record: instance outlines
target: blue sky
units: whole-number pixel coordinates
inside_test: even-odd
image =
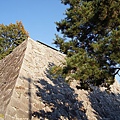
[[[16,21],[22,21],[23,24],[25,28],[29,33],[30,37],[35,40],[38,40],[53,47],[55,46],[52,43],[55,36],[54,34],[57,33],[56,28],[56,26],[54,22],[59,21],[66,16],[63,15],[66,9],[66,6],[62,4],[61,5],[61,0],[19,0],[1,0],[0,13],[1,17],[0,18],[0,24],[2,23],[6,25],[10,24],[11,23],[16,23]],[[120,77],[117,76],[116,78],[120,81]]]
[[[1,0],[0,14],[1,16],[0,20],[0,24],[2,23],[7,25],[11,23],[16,23],[16,21],[22,21],[23,24],[25,28],[29,33],[30,37],[35,40],[38,40],[47,44],[51,46],[53,46],[52,42],[55,37],[55,35],[53,34],[57,33],[56,28],[56,26],[54,22],[59,21],[64,17],[63,13],[64,13],[66,6],[65,7],[62,3],[61,5],[61,0],[19,0]]]

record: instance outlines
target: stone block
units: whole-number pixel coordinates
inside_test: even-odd
[[[39,101],[40,102],[34,103],[33,102],[32,106],[38,109],[42,109],[45,105]]]
[[[29,111],[29,103],[27,104],[22,102],[20,98],[18,99],[12,97],[9,105],[12,107],[13,107],[18,110],[19,109],[26,111]]]
[[[11,116],[7,114],[6,113],[5,118],[4,120],[15,120],[14,117]]]
[[[22,104],[20,101],[20,99],[17,99],[12,97],[10,101],[9,105],[17,109],[21,108]]]
[[[11,116],[15,116],[16,112],[16,109],[14,107],[10,106],[7,108],[6,114],[10,115]]]
[[[17,118],[29,118],[29,114],[23,110],[18,109],[16,113],[17,114]]]
[[[27,97],[22,94],[20,98],[21,103],[23,103],[27,105],[29,104],[29,98],[28,97],[26,98]]]

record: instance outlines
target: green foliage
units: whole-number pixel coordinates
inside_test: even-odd
[[[59,74],[60,76],[62,72],[62,67],[60,66],[54,66],[52,67],[51,67],[50,71],[49,71],[52,76],[55,80],[56,77],[57,79]]]
[[[21,23],[23,22],[16,22],[16,24],[12,24],[12,23],[8,25],[0,24],[0,59],[4,58],[4,57],[12,52],[14,48],[18,46],[20,44],[27,38],[28,38],[28,34],[24,28],[23,24]]]
[[[71,78],[78,80],[80,80],[81,86],[82,87],[87,85],[89,87],[90,83],[96,86],[103,85],[107,85],[108,88],[114,81],[115,76],[120,70],[120,16],[120,0],[62,0],[61,2],[65,5],[69,6],[66,11],[65,13],[66,17],[59,22],[56,22],[58,32],[62,32],[60,33],[64,35],[60,38],[57,34],[56,36],[56,40],[55,38],[54,43],[58,47],[59,47],[61,52],[65,54],[67,54],[66,64],[67,65],[62,68],[61,73],[62,74],[67,76],[71,76]],[[74,73],[72,72],[70,71],[74,71]]]

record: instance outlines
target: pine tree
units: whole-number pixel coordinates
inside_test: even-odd
[[[25,30],[23,25],[22,22],[16,22],[16,24],[12,24],[12,23],[8,25],[0,24],[0,59],[4,58],[4,57],[12,52],[15,47],[16,47],[24,41],[28,36],[28,34],[26,30]]]
[[[115,76],[120,70],[120,6],[120,0],[61,0],[62,4],[67,5],[68,9],[67,7],[65,14],[66,17],[59,22],[56,22],[57,27],[57,31],[60,32],[64,36],[60,37],[56,34],[56,40],[55,38],[54,43],[59,48],[61,52],[67,55],[66,63],[62,69],[60,67],[61,74],[66,77],[70,75],[72,79],[80,80],[81,88],[88,88],[91,84],[96,86],[103,85],[108,87],[114,82]]]

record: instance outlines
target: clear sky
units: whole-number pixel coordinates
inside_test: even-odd
[[[66,7],[65,5],[61,4],[61,0],[1,0],[0,3],[0,24],[2,23],[6,25],[10,24],[11,23],[16,23],[16,21],[22,21],[23,24],[25,28],[28,32],[31,38],[35,40],[38,40],[53,47],[55,46],[52,43],[55,36],[54,34],[57,33],[56,28],[56,26],[54,22],[59,21],[63,18],[65,17],[64,14]],[[116,78],[120,81],[120,77],[117,76]]]
[[[31,38],[35,40],[38,40],[47,44],[51,46],[53,46],[52,42],[55,37],[55,35],[53,34],[57,33],[56,28],[56,26],[54,22],[59,21],[64,17],[63,13],[64,13],[66,6],[62,4],[61,5],[61,0],[1,0],[0,14],[0,24],[2,23],[6,25],[10,24],[11,23],[16,23],[16,21],[22,21],[23,24],[25,28],[28,32]]]

